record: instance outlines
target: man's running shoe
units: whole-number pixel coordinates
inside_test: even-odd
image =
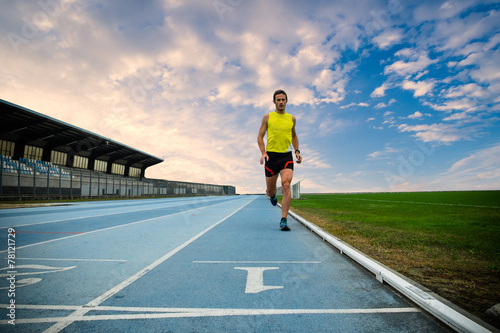
[[[275,193],[272,197],[270,197],[271,204],[274,206],[276,206],[278,201]]]
[[[288,231],[292,230],[287,226],[287,220],[286,218],[282,218],[280,224],[280,229],[283,231]]]

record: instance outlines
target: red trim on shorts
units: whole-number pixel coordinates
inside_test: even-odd
[[[273,177],[274,175],[274,174],[271,169],[269,169],[266,165],[265,168],[266,169],[272,174]]]
[[[285,165],[283,169],[287,169],[288,164],[291,163],[293,164],[293,161],[288,161]]]

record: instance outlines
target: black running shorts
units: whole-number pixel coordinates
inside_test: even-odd
[[[289,169],[293,170],[293,159],[292,152],[281,153],[273,152],[266,152],[269,157],[269,161],[265,161],[265,173],[266,177],[271,177],[276,175],[280,173],[280,171],[285,169]]]

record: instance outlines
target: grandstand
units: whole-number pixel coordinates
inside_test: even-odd
[[[192,195],[235,195],[235,186],[184,182],[145,178],[145,169],[164,161],[161,159],[99,135],[0,99],[0,199],[27,198],[65,197],[76,198],[80,197],[121,196],[169,196]]]

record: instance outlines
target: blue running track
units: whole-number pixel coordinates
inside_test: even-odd
[[[0,267],[0,332],[290,332],[450,332],[433,318],[326,243],[292,218],[288,218],[291,232],[279,231],[281,208],[272,206],[264,196],[247,196],[176,198],[89,202],[46,207],[0,210],[0,250],[2,263]]]

